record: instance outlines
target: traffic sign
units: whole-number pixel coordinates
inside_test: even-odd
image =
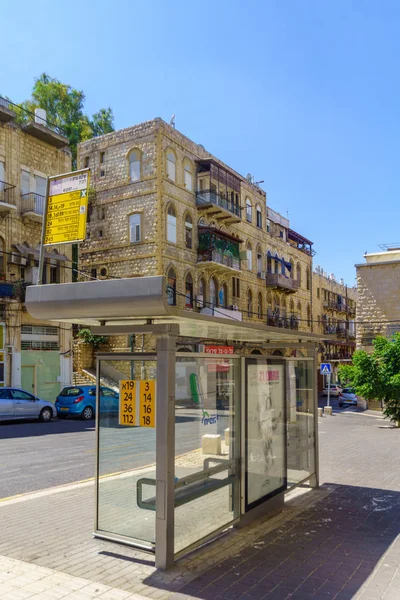
[[[329,363],[324,363],[320,364],[320,374],[325,375],[327,375],[331,374],[331,364]]]
[[[48,186],[47,201],[44,224],[44,245],[49,245],[65,243],[72,243],[82,241],[86,238],[86,230],[88,199],[89,177],[89,169],[86,169],[62,175],[49,177]]]

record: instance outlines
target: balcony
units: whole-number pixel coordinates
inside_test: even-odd
[[[11,108],[9,101],[4,98],[0,97],[0,121],[4,123],[8,122],[14,119],[16,115],[16,114]]]
[[[295,330],[299,330],[299,321],[297,317],[293,315],[290,317],[282,317],[269,315],[267,318],[267,325],[270,326],[283,328]]]
[[[45,203],[45,197],[41,195],[32,192],[21,195],[21,212],[22,216],[36,222],[42,222],[43,217],[44,213]]]
[[[22,126],[22,130],[38,139],[47,143],[53,146],[58,149],[68,146],[69,142],[67,138],[63,134],[61,129],[46,122],[46,125],[33,121],[29,121],[28,123]]]
[[[299,282],[293,278],[277,273],[266,273],[266,287],[276,289],[285,293],[294,293],[298,290],[299,286]]]
[[[207,211],[207,215],[227,224],[237,223],[241,221],[241,207],[235,203],[221,196],[217,192],[210,190],[205,190],[196,192],[196,204],[199,209]]]
[[[199,239],[197,261],[203,268],[208,266],[216,270],[224,271],[229,270],[240,271],[240,261],[239,244],[241,241],[234,237],[213,227],[202,227],[201,225],[198,229]]]
[[[9,183],[0,180],[0,212],[6,212],[12,210],[16,210],[16,203],[14,195],[15,186]]]

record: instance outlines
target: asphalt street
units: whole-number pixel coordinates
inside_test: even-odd
[[[49,423],[42,423],[37,421],[0,423],[0,499],[19,494],[88,479],[95,476],[95,422],[68,419],[64,420],[55,419]],[[118,427],[113,419],[100,429],[100,445],[103,453],[100,465],[100,474],[105,475],[123,471],[155,463],[155,429],[134,427]],[[183,409],[177,411],[176,422],[176,454],[179,455],[201,446],[201,437],[205,431],[199,411]],[[211,432],[208,427],[206,432],[223,434],[224,429],[229,426],[229,418],[222,410],[217,423]]]

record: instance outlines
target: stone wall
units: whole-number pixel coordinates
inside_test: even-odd
[[[372,340],[378,335],[388,335],[400,329],[400,305],[398,301],[400,293],[400,262],[394,262],[387,264],[373,264],[357,265],[358,304],[357,309],[357,348],[372,349]]]

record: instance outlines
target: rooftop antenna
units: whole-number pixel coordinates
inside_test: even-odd
[[[175,113],[174,113],[171,118],[169,123],[174,129],[175,127],[175,115],[176,117]]]
[[[289,219],[289,212],[288,207],[286,211],[287,219]]]

